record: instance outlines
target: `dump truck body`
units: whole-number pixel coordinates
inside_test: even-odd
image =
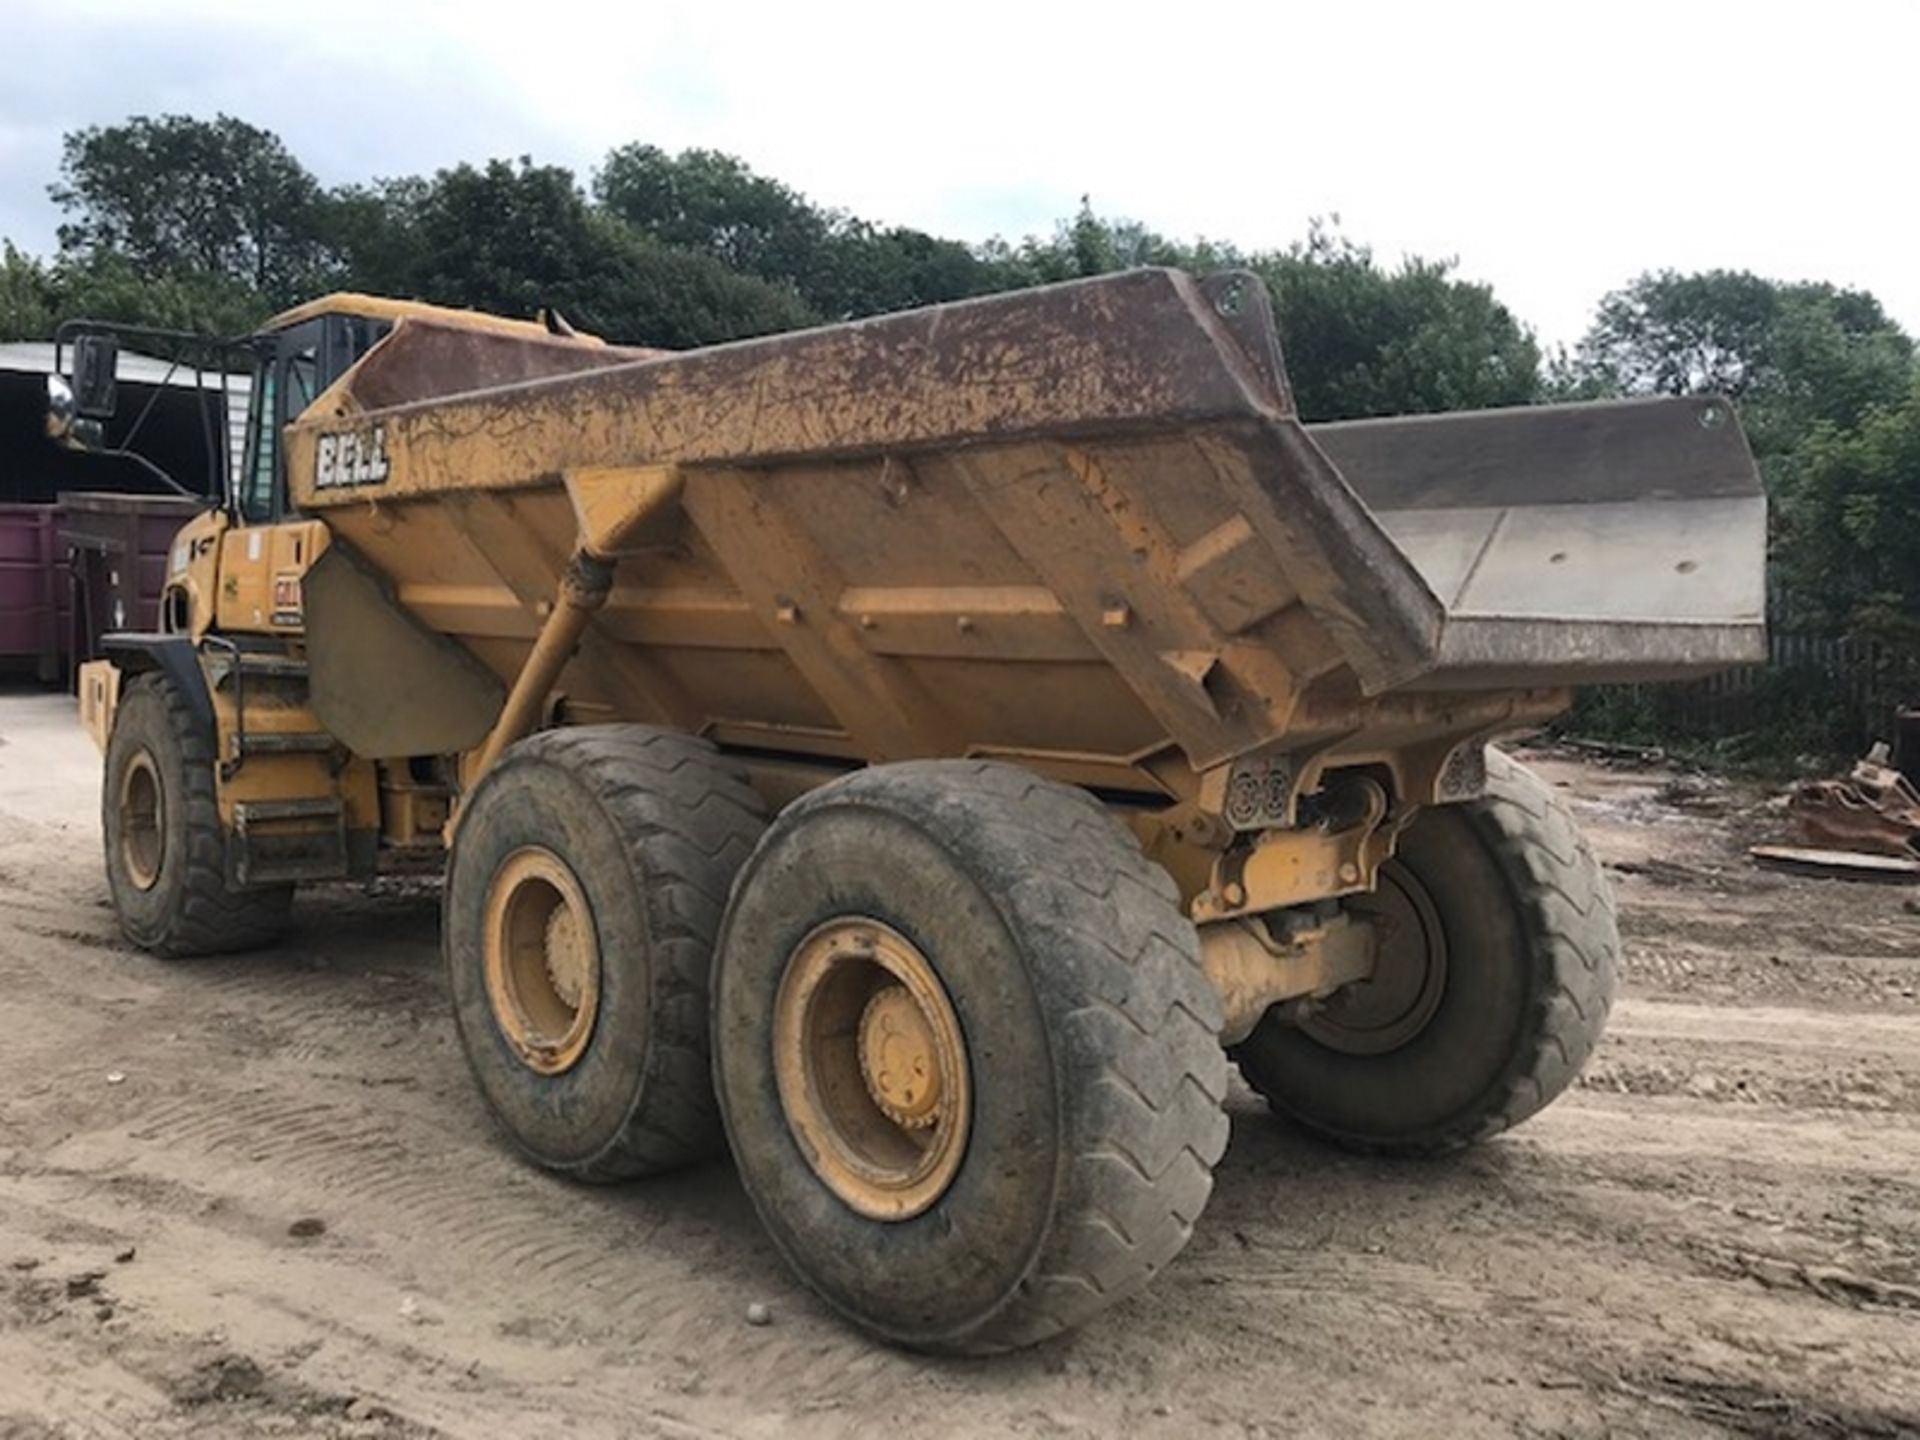
[[[1445,1150],[1517,1122],[1569,1084],[1604,1022],[1618,945],[1604,879],[1554,799],[1486,742],[1554,715],[1583,682],[1687,677],[1762,655],[1764,499],[1731,408],[1710,396],[1308,426],[1296,416],[1264,288],[1250,277],[1144,271],[677,355],[416,309],[320,388],[276,451],[285,500],[262,522],[240,508],[194,522],[175,543],[168,634],[119,637],[122,669],[90,677],[107,758],[108,871],[128,933],[163,952],[253,942],[281,923],[292,884],[450,856],[444,939],[464,1046],[486,1097],[518,1144],[545,1166],[600,1180],[688,1160],[725,1127],[749,1191],[784,1253],[827,1300],[881,1336],[940,1349],[993,1350],[1045,1339],[1145,1280],[1185,1242],[1225,1136],[1223,1042],[1274,1108],[1334,1139],[1378,1149]],[[207,827],[221,874],[183,869],[169,826]],[[155,757],[206,753],[214,775],[190,785]]]
[[[1256,290],[1235,333],[1194,281],[1153,272],[444,397],[389,403],[399,372],[428,394],[468,336],[406,326],[289,433],[294,499],[388,581],[400,606],[510,679],[518,672],[590,503],[610,503],[667,467],[685,481],[678,506],[625,537],[612,592],[559,689],[582,715],[643,717],[753,748],[875,761],[931,755],[996,754],[1074,768],[1087,782],[1162,794],[1175,784],[1147,763],[1176,748],[1196,771],[1287,741],[1377,755],[1443,707],[1499,709],[1533,720],[1575,682],[1698,674],[1759,653],[1764,504],[1736,424],[1721,400],[1677,400],[1311,427],[1294,420]],[[329,448],[380,457],[377,472],[329,462]]]

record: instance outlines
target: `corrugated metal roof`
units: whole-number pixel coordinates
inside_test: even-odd
[[[124,383],[194,387],[194,371],[186,366],[175,367],[168,360],[123,349],[119,351],[116,372],[118,380]],[[54,356],[56,347],[50,342],[0,342],[0,371],[51,375],[55,373]],[[217,376],[208,375],[205,388],[219,388]],[[247,377],[236,377],[244,387]]]

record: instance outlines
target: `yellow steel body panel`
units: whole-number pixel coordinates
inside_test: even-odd
[[[370,760],[324,753],[241,753],[239,737],[304,736],[322,732],[322,726],[302,696],[256,677],[234,684],[232,657],[222,651],[202,649],[200,659],[214,711],[218,762],[216,797],[223,823],[230,825],[236,803],[341,797],[345,806],[347,829],[381,829],[377,768]],[[236,700],[244,692],[244,716]],[[300,829],[303,822],[290,822],[287,828]]]
[[[177,627],[196,638],[204,635],[215,623],[221,558],[220,541],[231,525],[227,512],[215,509],[195,517],[179,530],[171,546],[161,608],[162,617],[184,616],[187,624]]]
[[[96,660],[82,664],[78,669],[77,682],[81,723],[103,754],[106,749],[118,703],[121,672],[111,660]]]
[[[213,621],[219,630],[238,633],[297,634],[304,628],[300,581],[308,566],[324,551],[330,539],[326,524],[311,520],[299,520],[273,525],[257,525],[224,529],[219,535],[219,581]]]
[[[1002,507],[997,525],[958,460],[878,461],[771,476],[709,469],[688,472],[683,507],[624,548],[611,591],[555,687],[579,719],[662,722],[750,748],[869,760],[968,752],[1024,760],[1074,782],[1171,794],[1147,762],[1172,743],[1190,740],[1197,759],[1214,762],[1283,734],[1298,745],[1374,757],[1443,733],[1532,723],[1565,703],[1559,688],[1417,701],[1412,695],[1365,697],[1283,580],[1238,556],[1252,533],[1230,514],[1186,516],[1172,535],[1146,519],[1099,547],[1104,520],[1090,516],[1081,548],[1058,488],[1044,492],[1068,524]],[[331,526],[394,582],[397,599],[430,627],[451,634],[511,683],[551,607],[582,517],[562,484],[548,488],[383,500],[326,512]],[[1106,587],[1136,565],[1135,548],[1150,555],[1167,588]],[[1038,570],[1005,533],[1016,526],[1046,570]],[[1070,456],[1067,474],[1092,474],[1092,457]],[[1111,613],[1123,588],[1135,597],[1123,614]]]

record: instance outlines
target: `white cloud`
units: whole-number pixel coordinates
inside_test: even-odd
[[[54,215],[32,198],[53,170],[59,129],[162,108],[232,111],[275,129],[329,181],[523,152],[588,170],[610,145],[629,139],[729,150],[827,204],[972,240],[1045,228],[1090,192],[1098,209],[1260,248],[1300,237],[1310,216],[1334,212],[1382,254],[1456,255],[1550,341],[1575,338],[1599,295],[1644,268],[1730,266],[1872,288],[1909,327],[1920,331],[1920,200],[1913,195],[1911,67],[1920,50],[1920,7],[1902,0],[1835,0],[1816,8],[1775,4],[1266,3],[1196,9],[1003,3],[932,7],[897,4],[626,3],[537,8],[515,0],[440,6],[337,0],[322,13],[227,1],[29,0],[23,18],[36,54],[55,56],[40,88],[60,100],[37,118],[40,152],[16,138],[0,155],[0,227],[44,244]],[[0,91],[0,133],[24,120]]]

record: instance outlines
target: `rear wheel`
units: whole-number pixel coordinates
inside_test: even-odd
[[[472,793],[459,820],[444,900],[443,943],[462,1043],[483,1095],[517,1146],[537,1163],[583,1180],[608,1181],[669,1169],[716,1152],[721,1142],[708,1065],[707,984],[714,940],[733,876],[763,829],[763,805],[740,771],[704,742],[680,734],[624,725],[562,729],[511,746]]]
[[[1010,765],[930,761],[874,768],[803,797],[778,819],[740,877],[715,969],[714,1014],[717,1089],[740,1176],[777,1245],[798,1274],[842,1314],[890,1342],[977,1354],[1023,1346],[1073,1327],[1143,1285],[1183,1247],[1205,1202],[1227,1132],[1217,999],[1198,964],[1198,939],[1170,880],[1094,800]]]
[[[1572,1084],[1597,1043],[1612,1001],[1619,948],[1612,897],[1603,873],[1560,800],[1524,767],[1490,750],[1487,793],[1477,800],[1425,810],[1408,828],[1375,893],[1352,904],[1380,926],[1381,946],[1373,978],[1348,987],[1303,1021],[1270,1014],[1233,1053],[1246,1079],[1278,1112],[1334,1140],[1362,1150],[1431,1153],[1455,1149],[1509,1128],[1534,1114]]]
[[[225,841],[215,793],[215,741],[209,725],[166,676],[152,672],[134,678],[121,695],[107,749],[102,796],[102,822],[109,887],[123,933],[135,944],[165,958],[233,951],[265,945],[285,930],[294,891],[290,885],[231,890],[225,879]]]

